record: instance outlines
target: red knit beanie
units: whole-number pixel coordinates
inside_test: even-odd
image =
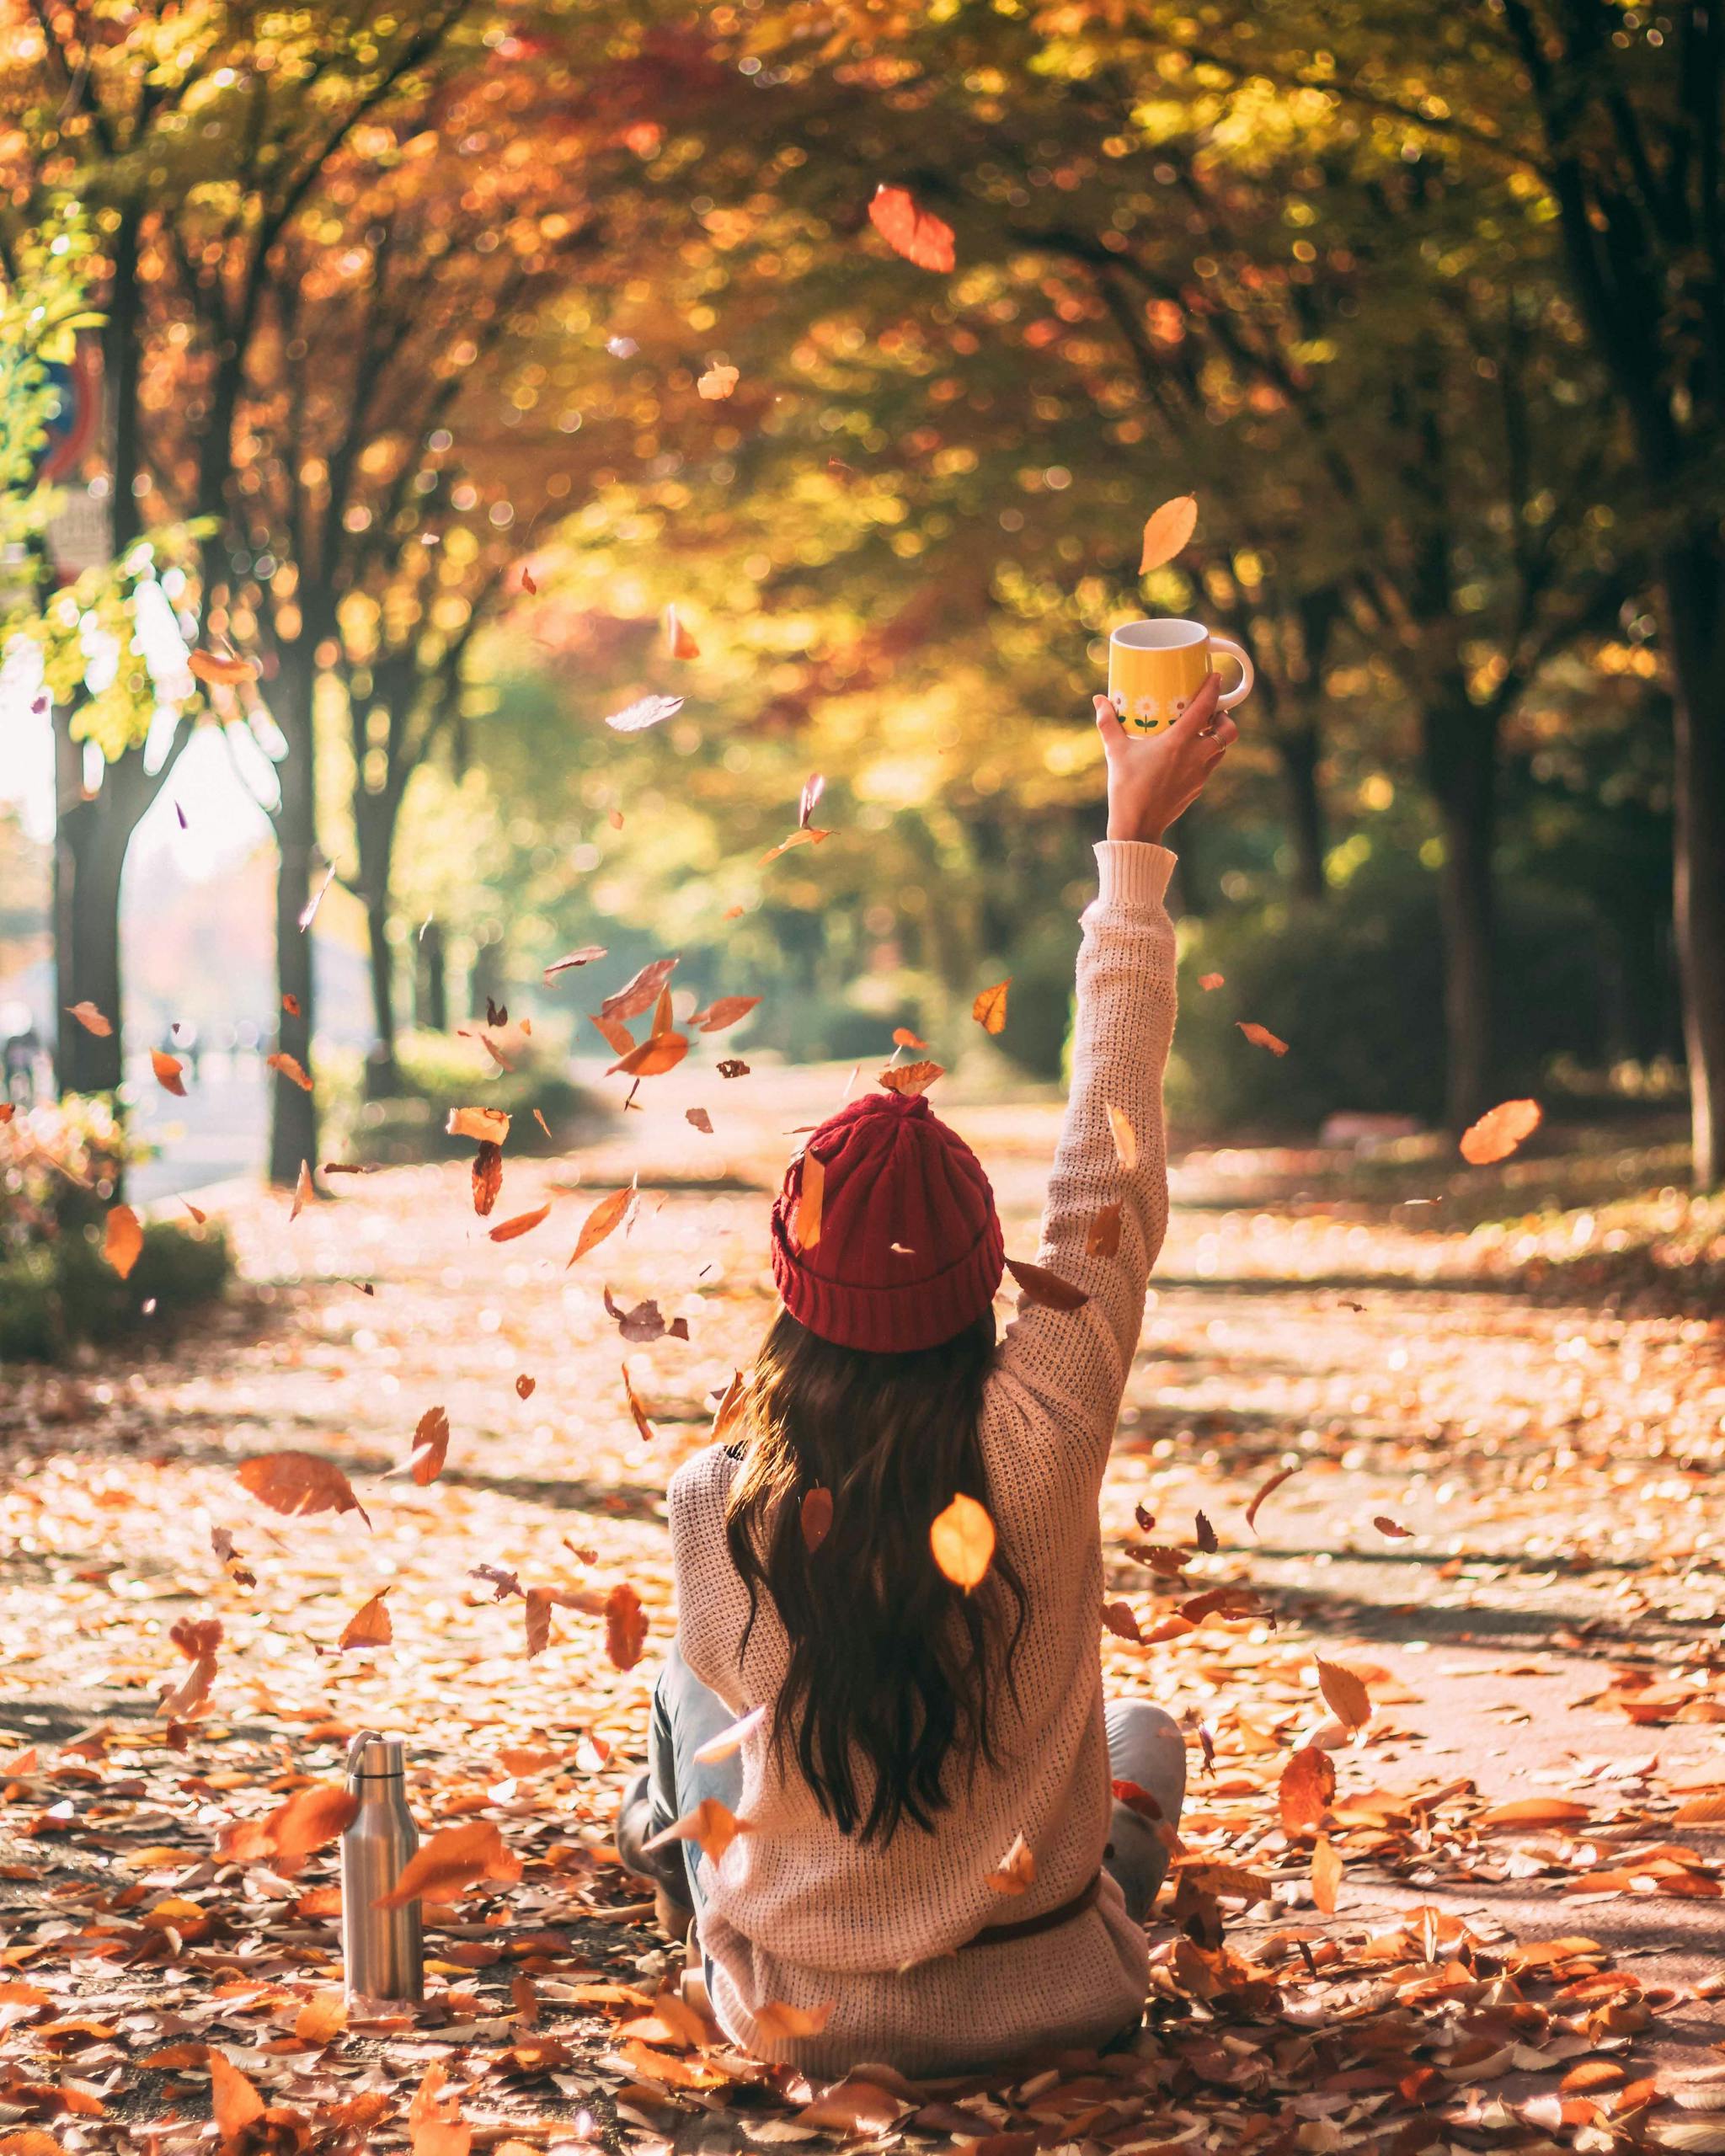
[[[930,1111],[927,1098],[882,1091],[859,1097],[821,1124],[788,1168],[772,1212],[772,1271],[785,1307],[808,1330],[834,1344],[880,1353],[906,1353],[936,1346],[958,1335],[988,1310],[1003,1275],[1003,1237],[986,1175],[971,1148]],[[820,1230],[814,1248],[804,1250],[795,1238],[804,1160],[812,1152],[825,1171]]]

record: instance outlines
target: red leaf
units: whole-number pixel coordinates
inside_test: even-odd
[[[870,221],[893,250],[916,265],[935,272],[949,273],[955,268],[954,237],[952,228],[939,218],[919,208],[907,189],[881,184],[868,209]]]

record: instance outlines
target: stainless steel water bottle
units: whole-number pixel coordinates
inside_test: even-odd
[[[359,1798],[359,1809],[341,1840],[342,1924],[345,1991],[347,1997],[419,2002],[424,1996],[424,1956],[421,1903],[416,1900],[396,1908],[377,1908],[375,1903],[395,1886],[404,1867],[419,1846],[419,1833],[407,1801],[404,1783],[404,1742],[366,1729],[355,1735],[348,1753],[348,1786]]]

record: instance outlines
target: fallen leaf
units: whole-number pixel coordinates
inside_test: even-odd
[[[486,1139],[478,1145],[470,1172],[472,1196],[475,1214],[482,1218],[490,1214],[500,1190],[503,1166],[500,1146],[494,1141]]]
[[[93,1003],[88,1001],[82,1001],[77,1003],[66,1007],[69,1013],[87,1032],[99,1038],[110,1038],[114,1030],[111,1022]]]
[[[307,1092],[313,1091],[313,1081],[296,1059],[284,1052],[274,1052],[266,1056],[264,1060],[267,1066],[277,1071],[288,1081]]]
[[[478,1105],[451,1108],[445,1128],[447,1135],[482,1143],[489,1142],[500,1145],[508,1137],[512,1119],[507,1112],[489,1106]]]
[[[1541,1828],[1578,1824],[1590,1817],[1589,1807],[1584,1804],[1554,1797],[1539,1796],[1508,1801],[1487,1807],[1473,1817],[1469,1824],[1482,1828],[1501,1826]]]
[[[879,1074],[879,1082],[889,1090],[905,1097],[916,1097],[925,1094],[935,1081],[946,1074],[943,1067],[931,1061],[921,1061],[900,1066],[889,1066]]]
[[[1114,1201],[1100,1208],[1092,1219],[1087,1230],[1086,1255],[1111,1259],[1117,1255],[1120,1242],[1122,1212],[1120,1202]]]
[[[549,1643],[553,1598],[548,1590],[535,1588],[526,1591],[525,1597],[526,1652],[530,1660],[543,1651]]]
[[[799,1175],[794,1235],[799,1251],[807,1251],[817,1246],[820,1240],[824,1205],[825,1163],[810,1151],[804,1153]]]
[[[623,1337],[634,1343],[645,1343],[665,1336],[686,1340],[689,1336],[686,1319],[679,1316],[668,1326],[655,1299],[649,1299],[625,1310],[616,1302],[607,1283],[601,1291],[606,1313],[617,1323]]]
[[[274,1511],[296,1517],[327,1511],[340,1514],[353,1510],[371,1524],[344,1473],[333,1461],[304,1450],[289,1449],[248,1458],[238,1468],[238,1478],[244,1489]]]
[[[537,1208],[501,1222],[489,1230],[489,1240],[499,1243],[515,1240],[531,1231],[545,1220],[552,1209],[552,1201],[547,1201]]]
[[[778,2042],[799,2041],[819,2036],[825,2031],[835,2009],[835,2002],[825,2002],[811,2008],[796,2008],[768,1999],[756,2009],[754,2018],[756,2035],[763,2041]]]
[[[1246,1508],[1245,1521],[1248,1529],[1255,1533],[1255,1519],[1260,1508],[1268,1497],[1300,1471],[1300,1462],[1277,1470],[1259,1487]]]
[[[547,982],[566,971],[580,968],[605,958],[608,954],[606,947],[588,945],[569,953],[543,969],[543,978]]]
[[[759,1705],[745,1713],[699,1747],[692,1755],[697,1764],[706,1765],[717,1764],[734,1755],[764,1726],[769,1711],[765,1705]]]
[[[484,1880],[508,1884],[521,1876],[522,1862],[505,1847],[499,1827],[493,1822],[474,1821],[435,1830],[409,1859],[393,1888],[371,1903],[373,1908],[399,1908],[417,1899],[449,1900],[470,1885]]]
[[[1008,991],[1012,977],[1008,976],[998,983],[981,991],[974,1001],[971,1013],[973,1018],[991,1036],[998,1035],[1003,1029],[1007,1020]]]
[[[1136,1169],[1139,1160],[1138,1141],[1132,1123],[1125,1112],[1112,1103],[1104,1102],[1105,1108],[1119,1163],[1123,1171],[1130,1174]]]
[[[1370,1719],[1373,1710],[1366,1684],[1353,1671],[1316,1657],[1316,1666],[1322,1694],[1343,1726],[1350,1731],[1363,1727]]]
[[[387,1587],[375,1594],[356,1611],[342,1632],[337,1645],[344,1651],[357,1647],[389,1646],[393,1641],[393,1626],[385,1598],[389,1591]]]
[[[930,1545],[936,1563],[946,1577],[968,1593],[980,1584],[990,1569],[996,1545],[996,1529],[985,1508],[961,1492],[936,1516],[930,1527]]]
[[[639,1433],[644,1441],[650,1443],[656,1441],[656,1433],[633,1387],[628,1368],[625,1363],[621,1366],[628,1406]]]
[[[738,1819],[718,1799],[709,1797],[702,1799],[692,1810],[644,1844],[649,1854],[678,1840],[696,1842],[708,1859],[717,1864],[738,1834],[749,1831],[748,1822]]]
[[[280,1007],[287,1015],[296,1017],[300,1015],[302,1007],[297,998],[291,993],[282,995],[280,1001]]]
[[[1146,575],[1169,563],[1188,545],[1195,529],[1198,515],[1198,502],[1195,494],[1185,494],[1165,501],[1150,515],[1144,526],[1140,576]]]
[[[598,1202],[588,1214],[580,1229],[576,1246],[568,1264],[572,1265],[613,1232],[623,1218],[635,1193],[632,1185],[612,1193]]]
[[[1278,1784],[1278,1804],[1282,1828],[1290,1834],[1316,1831],[1334,1798],[1337,1770],[1328,1753],[1318,1748],[1308,1746],[1293,1753],[1284,1768]]]
[[[111,1208],[106,1216],[104,1237],[104,1257],[122,1280],[129,1278],[143,1249],[143,1231],[137,1216],[131,1209],[123,1204]]]
[[[250,2127],[263,2117],[266,2107],[262,2095],[248,2078],[230,2063],[217,2046],[211,2044],[207,2052],[211,2078],[212,2116],[222,2148],[227,2150],[238,2144]],[[201,654],[192,654],[194,661]]]
[[[295,2020],[294,2034],[298,2041],[320,2046],[326,2045],[346,2029],[347,2007],[340,1990],[325,1990],[318,1992],[302,2006]]]
[[[955,266],[954,235],[952,227],[933,214],[919,207],[907,189],[882,183],[868,206],[870,222],[894,251],[918,267],[940,273],[950,273]]]
[[[458,2099],[454,2092],[442,2093],[447,2069],[441,2059],[429,2064],[408,2111],[411,2156],[471,2156],[472,2129],[462,2121]]]
[[[689,1022],[702,1033],[713,1033],[724,1029],[737,1022],[758,1006],[761,1000],[759,996],[734,996],[718,999],[704,1011],[697,1012]]]
[[[1006,1267],[1029,1303],[1063,1312],[1076,1311],[1089,1301],[1088,1294],[1051,1270],[1032,1262],[1006,1258]]]
[[[1248,1042],[1265,1049],[1279,1058],[1288,1053],[1288,1044],[1266,1027],[1254,1022],[1236,1022],[1237,1026]]]
[[[530,595],[537,595],[538,588],[530,568],[523,564],[520,573],[521,589]]]
[[[1314,1905],[1322,1914],[1334,1914],[1338,1894],[1343,1874],[1343,1859],[1327,1836],[1318,1834],[1311,1857],[1311,1881]]]
[[[1199,976],[1198,985],[1200,990],[1206,992],[1212,991],[1225,985],[1225,976],[1219,973],[1209,973]]]
[[[607,715],[604,723],[614,731],[622,734],[632,734],[644,731],[664,721],[681,709],[684,697],[651,694],[614,713]]]
[[[182,1098],[187,1097],[183,1076],[184,1065],[179,1058],[158,1049],[151,1049],[151,1057],[153,1073],[159,1085],[169,1093]]]
[[[834,1516],[834,1501],[830,1490],[823,1486],[814,1486],[804,1495],[799,1509],[800,1530],[806,1549],[811,1555],[820,1548],[831,1529]]]
[[[1539,1126],[1543,1118],[1540,1103],[1530,1098],[1503,1102],[1476,1121],[1460,1138],[1460,1150],[1464,1159],[1472,1165],[1490,1165],[1510,1156]]]

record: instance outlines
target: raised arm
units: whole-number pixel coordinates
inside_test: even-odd
[[[1087,1293],[1084,1308],[1066,1313],[1021,1299],[999,1362],[1001,1383],[1027,1390],[1097,1465],[1105,1457],[1141,1324],[1148,1274],[1160,1248],[1168,1212],[1162,1085],[1175,1021],[1175,937],[1162,900],[1175,857],[1160,844],[1163,830],[1195,798],[1237,731],[1217,707],[1214,675],[1175,725],[1157,737],[1129,738],[1103,697],[1096,701],[1108,766],[1108,838],[1097,848],[1100,889],[1082,918],[1071,1091],[1044,1210],[1038,1262]]]

